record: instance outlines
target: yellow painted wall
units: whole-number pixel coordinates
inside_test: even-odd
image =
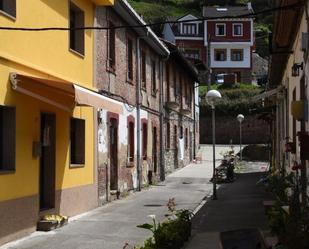
[[[54,31],[42,32],[0,31],[0,105],[7,105],[16,106],[16,172],[11,174],[0,174],[0,201],[2,201],[39,194],[39,158],[32,158],[32,142],[40,140],[40,112],[51,112],[56,114],[56,190],[86,185],[94,183],[94,139],[93,120],[94,110],[90,107],[77,107],[70,113],[12,90],[9,80],[9,72],[23,73],[38,77],[68,80],[88,88],[92,88],[93,76],[93,31],[87,31],[85,37],[85,56],[81,57],[69,51],[68,31]],[[28,0],[26,1],[17,1],[17,12],[15,21],[0,14],[0,26],[25,27],[48,27],[55,26],[68,27],[68,0]],[[69,163],[70,159],[69,143],[70,135],[70,120],[71,116],[86,119],[86,162],[84,167],[71,169]],[[73,0],[75,4],[85,11],[85,26],[93,26],[93,2],[84,0]]]
[[[28,65],[54,76],[83,85],[88,87],[92,87],[92,76],[93,56],[93,31],[89,30],[85,32],[85,56],[83,57],[69,51],[69,31],[56,31],[34,32],[10,31],[0,30],[0,56]],[[15,21],[1,14],[0,15],[0,26],[17,27],[29,27],[33,28],[46,27],[69,27],[68,13],[69,0],[28,0],[26,1],[17,1],[16,10],[16,19]],[[79,0],[72,1],[81,9],[85,11],[85,26],[93,26],[93,11],[94,7],[92,1]]]

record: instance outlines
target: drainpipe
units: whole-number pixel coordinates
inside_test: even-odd
[[[137,190],[141,192],[141,140],[141,123],[140,113],[141,105],[140,101],[141,99],[140,92],[141,86],[140,67],[140,37],[137,37],[136,46],[137,54],[136,52],[137,68],[137,77],[136,96],[136,109],[137,129],[137,185],[138,183]]]
[[[190,101],[193,101],[193,158],[195,161],[196,157],[196,101],[195,103],[196,97],[196,83],[194,83],[193,94],[192,100]],[[192,105],[192,102],[191,103]]]
[[[169,55],[165,56],[167,57],[162,57],[162,59],[160,61],[160,102],[159,106],[160,110],[160,180],[163,181],[165,180],[165,148],[164,129],[164,119],[165,115],[164,104],[164,78],[163,76],[164,62],[167,62]]]

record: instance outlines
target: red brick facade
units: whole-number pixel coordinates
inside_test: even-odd
[[[207,21],[207,34],[211,36],[211,42],[250,42],[252,38],[251,35],[251,22],[249,21]],[[233,36],[233,24],[242,24],[243,29],[242,36]],[[224,24],[225,26],[225,36],[217,36],[215,31],[216,27],[216,24]]]

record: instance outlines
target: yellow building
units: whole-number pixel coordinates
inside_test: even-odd
[[[37,222],[43,214],[59,214],[72,216],[97,206],[96,157],[96,132],[96,112],[94,108],[104,107],[104,103],[93,87],[93,30],[69,30],[26,31],[16,30],[0,30],[0,157],[0,244],[18,238],[35,230]],[[114,0],[30,0],[24,1],[2,0],[0,7],[0,27],[26,28],[59,27],[71,27],[94,26],[94,5],[112,5]]]

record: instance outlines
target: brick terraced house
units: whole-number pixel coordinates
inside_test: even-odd
[[[117,108],[103,108],[99,110],[98,139],[98,183],[100,204],[112,200],[131,190],[138,189],[144,185],[165,179],[166,173],[188,164],[193,159],[193,130],[194,83],[198,77],[184,57],[172,67],[174,56],[170,56],[170,47],[158,38],[149,27],[142,27],[113,29],[113,27],[132,25],[136,26],[146,24],[143,20],[126,1],[118,0],[112,7],[96,7],[96,26],[101,27],[108,27],[112,29],[96,31],[95,35],[96,59],[95,66],[96,70],[95,77],[96,86],[103,95],[110,99]],[[166,115],[166,111],[167,85],[177,90],[177,105],[177,112],[185,111],[188,116],[179,115],[183,120],[170,125],[169,130],[165,128]],[[175,145],[184,153],[175,155],[175,159],[170,166],[166,157],[171,148],[165,140],[176,129]],[[168,98],[174,98],[172,89]],[[172,81],[173,77],[177,78],[176,82]],[[170,81],[165,81],[168,76]],[[171,69],[166,71],[167,66]],[[186,139],[184,144],[182,138]]]

